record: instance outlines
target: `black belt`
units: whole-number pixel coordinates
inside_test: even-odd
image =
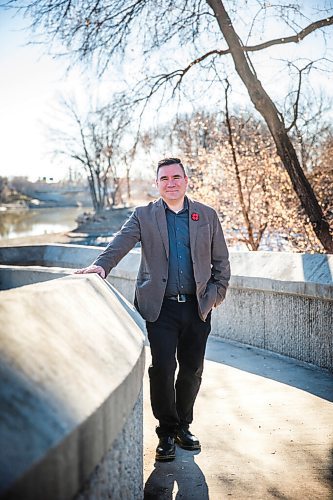
[[[179,295],[165,296],[166,299],[175,301],[183,303],[186,302],[193,301],[197,298],[196,297],[195,295],[183,294],[177,294]]]

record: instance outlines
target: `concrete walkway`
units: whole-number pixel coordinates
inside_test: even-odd
[[[150,408],[147,368],[145,378],[144,472],[145,476],[145,499],[174,499],[221,500],[232,497],[238,500],[257,499],[317,499],[324,500],[333,498],[332,488],[333,458],[333,375],[307,365],[261,350],[218,340],[211,337],[208,345],[202,386],[195,407],[195,419],[191,429],[201,440],[202,452],[188,452],[177,447],[176,461],[166,463],[155,463],[154,457],[157,440],[154,430],[156,423]],[[147,367],[151,361],[147,347]]]

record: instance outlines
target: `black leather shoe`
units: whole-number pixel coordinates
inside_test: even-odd
[[[156,455],[155,457],[156,461],[171,461],[175,459],[175,445],[174,438],[169,436],[164,436],[166,437],[160,437],[159,439],[159,443],[156,449]]]
[[[177,434],[175,440],[178,445],[182,448],[186,450],[200,450],[201,446],[199,441],[197,437],[192,434],[188,429],[184,428],[180,428],[177,432]]]

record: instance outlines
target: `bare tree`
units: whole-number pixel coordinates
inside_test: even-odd
[[[259,13],[249,23],[248,38],[253,35],[257,18],[268,9],[274,8],[280,19],[290,28],[291,34],[280,36],[253,44],[243,43],[231,20],[232,13],[236,23],[240,21],[239,10],[243,15],[248,3],[228,2],[228,11],[223,0],[182,0],[178,3],[171,0],[115,0],[111,2],[97,0],[87,3],[73,3],[69,0],[37,0],[23,5],[19,0],[10,0],[7,5],[22,7],[33,19],[33,28],[42,30],[50,35],[51,39],[58,39],[75,58],[82,61],[95,58],[102,72],[120,55],[127,55],[129,46],[141,45],[146,59],[155,54],[156,49],[168,47],[176,37],[185,45],[194,47],[197,54],[193,60],[179,69],[171,71],[167,69],[150,80],[144,77],[136,88],[135,103],[144,102],[169,84],[174,94],[185,78],[197,65],[206,70],[214,68],[217,57],[231,55],[237,73],[243,82],[255,107],[265,120],[274,140],[277,151],[290,178],[293,186],[320,242],[328,252],[333,252],[333,241],[329,226],[312,188],[303,171],[288,132],[284,117],[263,86],[248,55],[276,46],[285,46],[292,43],[298,44],[313,33],[333,24],[332,8],[323,6],[318,12],[321,17],[311,22],[302,12],[302,4],[280,1],[273,5],[262,0],[258,0]],[[227,47],[223,49],[214,47],[203,40],[210,36],[210,42],[220,44],[222,35]],[[198,55],[208,45],[210,49]]]
[[[284,120],[277,108],[263,87],[248,59],[245,51],[227,13],[221,0],[207,0],[215,15],[222,33],[228,45],[238,74],[247,88],[251,100],[256,108],[266,121],[276,145],[277,151],[290,177],[291,181],[304,209],[308,215],[318,238],[326,250],[333,253],[333,241],[329,226],[312,188],[301,167],[294,147],[288,135]],[[310,32],[329,24],[333,24],[333,17],[313,23],[305,30],[298,34],[297,41],[299,41]],[[280,39],[280,44],[286,41]]]
[[[333,130],[329,130],[331,131],[325,136],[317,155],[317,160],[309,176],[319,199],[320,199],[326,218],[333,223],[333,164],[332,160],[333,156]]]
[[[135,153],[135,147],[127,144],[131,143],[129,138],[130,136],[129,130],[131,121],[130,117],[122,108],[118,101],[115,106],[108,105],[98,112],[101,140],[104,145],[102,152],[105,163],[105,171],[103,179],[103,193],[107,200],[109,205],[114,206],[119,202],[123,202],[121,186],[121,179],[122,175],[126,175],[127,193],[130,194],[130,190],[129,186],[130,180],[130,171],[133,163],[128,161],[129,156],[133,160]],[[107,196],[109,184],[109,189],[110,197]]]
[[[232,127],[231,118],[229,113],[228,96],[229,86],[230,88],[229,82],[227,82],[225,93],[225,118],[228,134],[228,141],[230,146],[232,157],[232,161],[236,180],[238,197],[248,236],[245,241],[252,250],[258,250],[263,234],[268,224],[267,220],[262,221],[259,227],[256,236],[255,234],[253,224],[250,218],[250,214],[251,196],[248,197],[248,203],[246,202],[240,171],[240,167],[237,156],[236,149]],[[265,179],[263,175],[259,180],[264,192],[265,190]]]
[[[229,245],[241,248],[245,245],[250,250],[268,249],[281,250],[295,250],[301,252],[322,252],[323,248],[316,237],[293,189],[289,178],[276,151],[274,143],[265,123],[261,120],[255,118],[249,113],[229,111],[227,101],[225,113],[217,112],[197,111],[191,114],[180,115],[175,119],[149,131],[144,137],[147,151],[172,151],[182,158],[189,171],[190,189],[194,196],[215,207],[221,218]],[[332,193],[333,181],[331,161],[332,153],[331,141],[324,138],[316,147],[318,160],[310,175],[317,196],[328,220],[333,221],[333,200]]]
[[[61,108],[65,110],[71,128],[67,129],[62,121],[62,125],[51,131],[56,146],[54,154],[67,156],[79,163],[86,173],[93,205],[95,211],[100,212],[106,206],[112,206],[116,204],[117,198],[121,198],[120,189],[121,166],[124,162],[123,158],[128,152],[122,148],[122,142],[127,132],[130,120],[121,110],[118,106],[107,105],[95,111],[89,111],[84,114],[80,113],[75,103],[69,100],[62,100]]]
[[[325,141],[332,137],[332,127],[330,113],[332,106],[332,100],[323,91],[317,95],[313,95],[310,88],[308,92],[303,94],[303,102],[298,105],[297,114],[297,120],[291,117],[292,110],[290,104],[290,100],[286,99],[284,116],[289,118],[290,123],[295,122],[290,131],[290,136],[292,140],[301,164],[303,170],[309,178],[312,171],[317,165],[324,146]],[[297,99],[293,102],[297,103]]]

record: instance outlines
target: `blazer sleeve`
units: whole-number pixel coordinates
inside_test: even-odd
[[[112,268],[116,266],[123,257],[134,247],[136,243],[140,241],[141,237],[140,224],[135,210],[119,231],[101,254],[95,260],[93,264],[102,266],[108,276]]]
[[[220,304],[224,300],[229,283],[230,277],[230,271],[229,252],[225,240],[221,224],[216,212],[214,212],[212,247],[212,280],[217,288],[217,293],[216,306]]]

